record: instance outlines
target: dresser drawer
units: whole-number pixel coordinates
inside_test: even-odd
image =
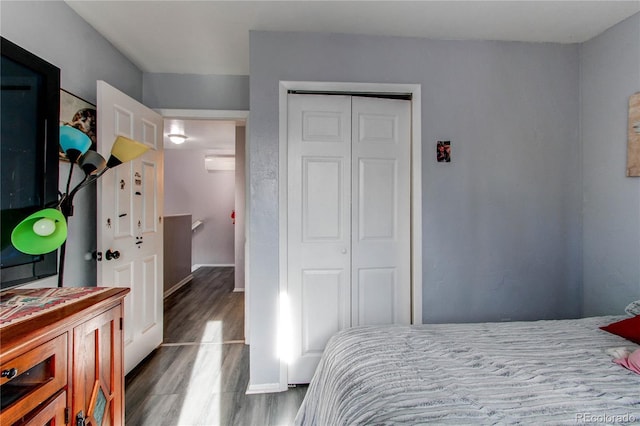
[[[0,425],[11,425],[26,416],[61,389],[67,385],[67,361],[68,335],[65,333],[29,351],[9,360],[0,359],[0,368],[2,375],[0,382],[0,402],[1,406],[0,419]]]
[[[24,421],[18,422],[16,426],[65,426],[65,412],[67,395],[65,391],[62,391],[45,404],[34,413],[30,414]]]

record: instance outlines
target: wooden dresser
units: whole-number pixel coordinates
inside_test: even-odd
[[[103,426],[124,424],[123,323],[123,300],[129,288],[92,288],[76,289],[11,289],[1,293],[0,354],[0,425],[82,425]]]

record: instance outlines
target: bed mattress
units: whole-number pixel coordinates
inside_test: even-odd
[[[296,425],[311,425],[474,424],[568,424],[595,423],[640,424],[640,376],[614,363],[605,350],[618,347],[637,349],[638,345],[598,328],[622,317],[596,317],[583,319],[527,322],[358,327],[341,331],[330,339],[295,421]]]

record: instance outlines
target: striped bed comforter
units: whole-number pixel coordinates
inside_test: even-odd
[[[595,423],[640,424],[640,376],[614,363],[604,350],[617,347],[638,348],[634,343],[598,329],[622,317],[595,317],[573,320],[497,323],[359,327],[341,331],[330,339],[295,421],[297,425],[335,426],[342,425],[443,424],[574,424]]]

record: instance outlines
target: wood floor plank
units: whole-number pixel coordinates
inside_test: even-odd
[[[306,392],[307,386],[299,386],[286,392],[270,394],[245,394],[249,378],[249,347],[244,344],[244,292],[233,293],[234,279],[232,267],[208,267],[195,270],[193,280],[165,299],[164,344],[158,348],[125,377],[125,413],[127,425],[169,425],[235,425],[244,426],[287,425],[291,424]]]

